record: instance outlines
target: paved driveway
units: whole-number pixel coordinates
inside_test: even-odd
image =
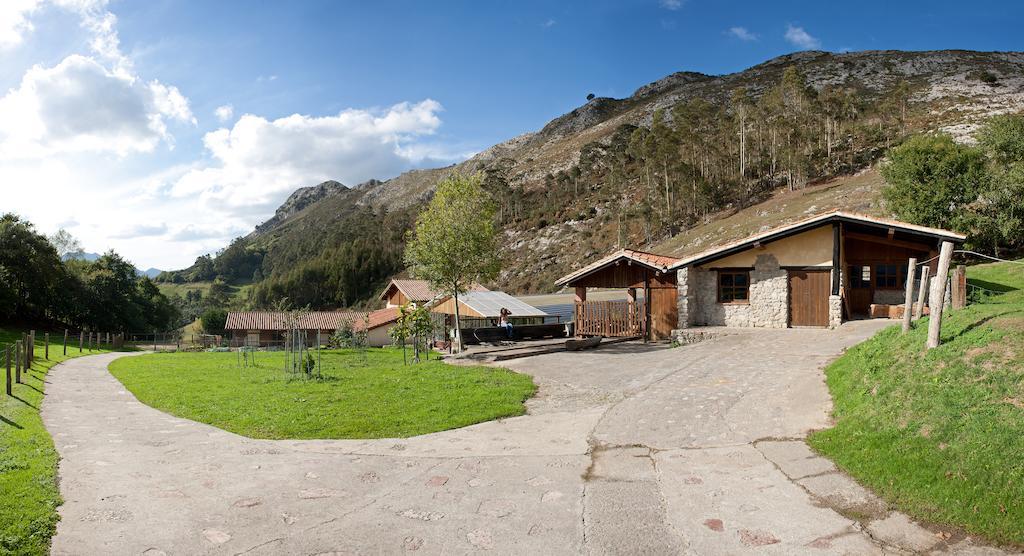
[[[42,415],[61,455],[62,518],[53,547],[54,554],[330,554],[407,552],[457,554],[484,551],[509,554],[744,553],[878,553],[896,550],[983,551],[960,537],[945,541],[896,514],[806,448],[801,439],[807,430],[828,425],[829,400],[820,367],[847,347],[873,334],[880,322],[853,322],[836,331],[804,330],[751,331],[677,349],[620,344],[592,352],[555,354],[511,362],[511,367],[534,375],[540,388],[528,415],[409,439],[376,440],[278,441],[252,440],[154,410],[138,402],[105,369],[115,354],[70,360],[52,370]]]

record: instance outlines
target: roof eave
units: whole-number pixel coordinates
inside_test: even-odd
[[[652,264],[635,257],[633,257],[620,250],[620,251],[593,263],[584,268],[563,277],[555,281],[556,286],[565,286],[570,282],[583,278],[601,270],[612,263],[616,263],[623,258],[652,270],[659,272],[666,272],[672,267]]]
[[[692,259],[684,259],[668,268],[672,270],[709,263],[752,248],[758,243],[770,243],[828,224],[840,222],[880,227],[895,227],[907,233],[931,237],[940,240],[946,240],[956,243],[962,243],[966,240],[966,236],[953,233],[940,233],[931,230],[911,228],[903,225],[868,220],[840,212],[834,212],[799,223],[778,231],[778,233],[764,235],[756,234],[738,244]]]

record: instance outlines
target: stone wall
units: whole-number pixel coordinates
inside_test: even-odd
[[[750,275],[751,279],[750,292],[751,322],[750,327],[786,328],[788,324],[788,272],[780,268],[779,263],[775,256],[771,254],[758,254],[754,268]]]
[[[829,328],[833,329],[839,327],[842,323],[842,297],[838,295],[829,295]]]
[[[754,268],[750,273],[750,303],[724,304],[717,302],[717,271],[690,268],[687,277],[687,299],[679,301],[686,304],[690,324],[720,326],[785,328],[788,324],[788,273],[779,267],[777,259],[772,254],[758,254]]]
[[[694,282],[691,278],[691,269],[683,267],[677,271],[677,306],[678,310],[677,321],[677,329],[683,329],[694,325],[696,320],[696,302],[695,298],[696,288]]]

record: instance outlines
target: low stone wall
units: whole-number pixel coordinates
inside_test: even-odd
[[[877,304],[885,304],[890,305],[903,304],[905,301],[905,288],[899,289],[876,289],[873,296],[872,303]]]
[[[728,332],[720,329],[685,328],[687,329],[677,329],[672,331],[672,339],[676,344],[683,345],[695,344],[700,342],[717,338],[728,335]]]

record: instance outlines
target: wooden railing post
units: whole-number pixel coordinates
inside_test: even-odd
[[[909,332],[911,324],[914,280],[916,272],[917,258],[911,257],[908,262],[908,269],[906,274],[905,295],[904,312],[902,322],[902,333]]]
[[[951,303],[953,309],[961,309],[966,307],[967,302],[966,289],[967,291],[966,274],[966,269],[965,265],[958,265],[954,271],[951,284],[952,286],[952,296]]]
[[[47,332],[48,333],[44,333],[44,358],[45,360],[49,360],[49,333]]]
[[[948,272],[953,250],[953,244],[948,241],[943,241],[941,247],[939,261],[930,302],[930,317],[927,344],[928,349],[938,347],[940,343],[941,323],[944,311],[944,305],[946,298],[946,284],[948,277]]]
[[[15,353],[16,367],[15,382],[20,384],[21,382],[22,361],[23,357],[22,353],[23,351],[23,340],[17,340],[15,347]]]
[[[80,331],[79,344],[78,349],[79,347],[79,353],[82,353],[83,349],[84,341],[84,331]]]
[[[68,329],[64,329],[63,350],[63,355],[66,356],[67,354]]]
[[[930,267],[926,265],[922,268],[921,285],[918,294],[918,299],[914,317],[915,319],[920,319],[923,313],[923,308],[925,303],[927,292],[929,288],[928,278],[929,280]]]
[[[10,346],[9,345],[4,347],[5,356],[6,380],[6,393],[8,396],[12,396],[12,374]]]

